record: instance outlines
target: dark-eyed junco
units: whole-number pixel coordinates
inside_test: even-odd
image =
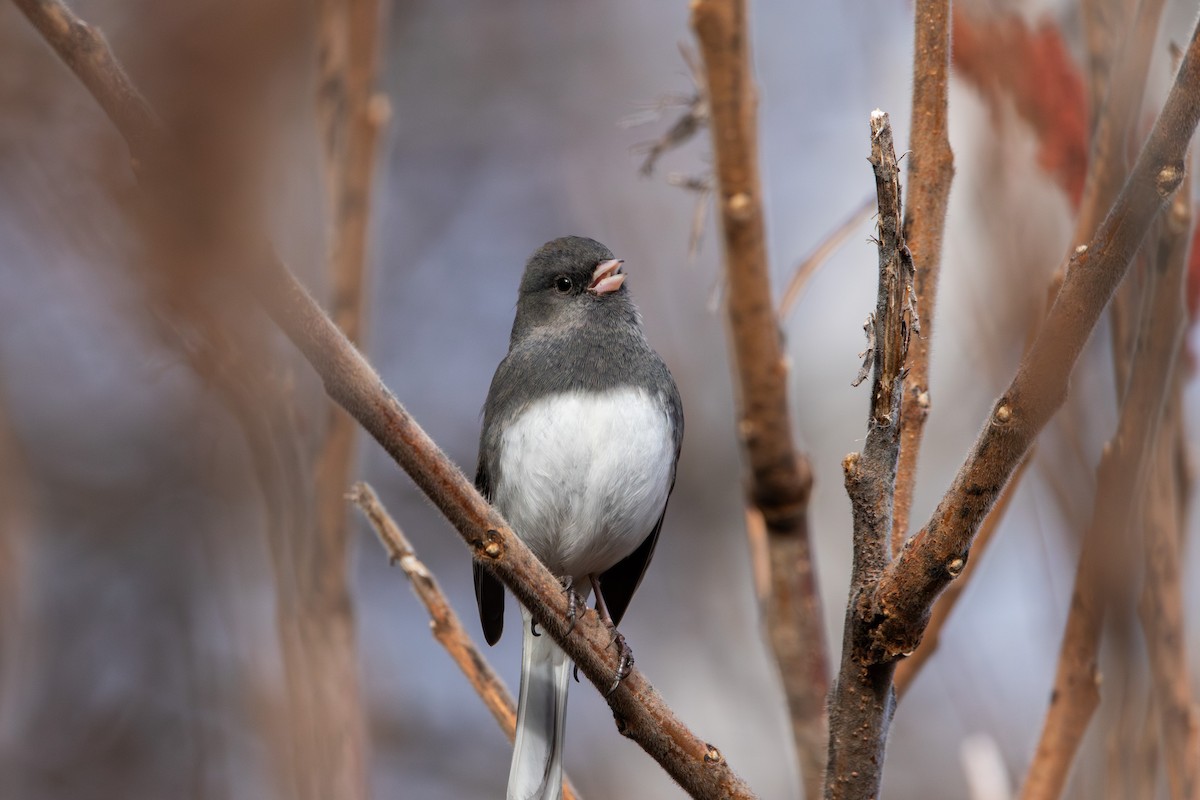
[[[573,600],[575,589],[595,592],[597,611],[615,631],[651,559],[674,480],[683,432],[682,404],[670,372],[644,336],[639,315],[624,284],[622,265],[605,246],[591,239],[572,236],[554,240],[540,247],[525,264],[508,354],[495,372],[485,405],[476,484],[550,571],[561,578]],[[571,662],[548,636],[539,636],[527,611],[523,610],[523,657],[516,738],[507,794],[509,800],[561,798],[563,733]],[[499,580],[476,562],[473,576],[485,640],[494,645],[502,633],[504,596]]]

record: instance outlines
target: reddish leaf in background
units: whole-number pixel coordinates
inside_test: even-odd
[[[1038,163],[1065,191],[1073,207],[1077,209],[1082,195],[1088,158],[1088,114],[1084,80],[1057,27],[1044,21],[1032,31],[1021,18],[1010,14],[984,20],[962,11],[960,4],[954,4],[952,25],[952,60],[956,74],[977,89],[995,113],[1002,98],[1010,98],[1021,118],[1033,128],[1039,142]]]

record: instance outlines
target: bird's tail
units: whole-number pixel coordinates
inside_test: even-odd
[[[570,660],[548,635],[533,636],[530,613],[522,607],[523,655],[516,733],[507,792],[507,800],[559,800],[562,796],[563,767],[562,762],[567,697],[571,668]]]

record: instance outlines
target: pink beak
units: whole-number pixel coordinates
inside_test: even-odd
[[[614,292],[622,286],[626,276],[619,271],[623,263],[622,259],[611,259],[600,263],[595,269],[592,275],[592,282],[589,287],[589,291],[596,294],[602,294]]]

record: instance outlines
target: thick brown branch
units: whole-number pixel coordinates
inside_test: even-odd
[[[410,476],[454,526],[479,560],[489,566],[592,682],[607,691],[618,664],[608,628],[590,611],[568,632],[566,620],[566,599],[558,582],[385,387],[375,371],[268,247],[264,245],[239,254],[253,280],[253,289],[269,315],[301,351],[320,376],[328,394],[354,416]],[[694,797],[751,798],[754,793],[731,769],[717,749],[697,737],[680,722],[636,667],[608,698],[620,731],[635,741]],[[102,108],[134,109],[131,113],[109,115],[138,159],[143,145],[154,150],[166,144],[155,118],[101,39],[57,0],[13,0],[101,103]]]
[[[767,629],[781,671],[792,716],[798,758],[807,795],[812,797],[820,783],[828,669],[823,622],[808,533],[808,504],[813,478],[807,458],[795,449],[787,397],[787,367],[770,287],[757,159],[756,92],[752,77],[747,14],[744,0],[695,0],[692,4],[692,26],[699,43],[705,69],[728,289],[727,306],[738,388],[739,432],[750,473],[749,496],[766,524],[772,583],[766,607]]]
[[[937,600],[933,608],[930,620],[920,644],[914,652],[898,664],[894,676],[894,684],[898,699],[902,699],[923,667],[936,652],[940,643],[940,634],[953,612],[979,565],[980,559],[999,528],[1024,475],[1032,461],[1033,451],[1030,451],[1018,467],[980,527],[972,547],[972,557],[967,563],[958,580],[953,581]]]
[[[888,560],[892,518],[892,502],[900,444],[900,394],[912,323],[910,299],[913,266],[902,237],[899,175],[888,116],[878,109],[871,116],[871,162],[875,175],[879,215],[879,274],[877,304],[871,323],[874,331],[873,388],[866,441],[863,454],[852,453],[843,460],[846,488],[850,498],[853,521],[853,561],[840,668],[831,699],[828,765],[825,780],[825,797],[830,800],[877,797],[881,778],[885,741],[896,699],[891,686],[894,663],[872,663],[867,656],[869,632],[859,615]]]
[[[418,558],[409,541],[368,484],[361,482],[354,485],[346,497],[358,506],[371,525],[388,555],[391,565],[399,565],[409,581],[414,593],[425,607],[430,617],[432,635],[445,649],[467,679],[510,742],[514,741],[517,711],[511,693],[474,643],[447,599],[433,574]],[[574,800],[578,795],[568,779],[564,778],[564,800]]]
[[[924,423],[930,408],[929,371],[934,315],[945,217],[954,168],[947,127],[947,78],[950,53],[950,0],[918,0],[916,4],[913,79],[913,106],[908,165],[908,193],[904,219],[904,233],[915,267],[914,285],[917,308],[925,330],[911,344],[901,412],[901,446],[893,508],[892,551],[896,554],[906,539]]]
[[[933,601],[965,564],[976,531],[1035,437],[1065,399],[1069,374],[1081,350],[1152,221],[1176,189],[1184,175],[1184,153],[1200,114],[1200,46],[1195,31],[1171,92],[1127,183],[1089,245],[1081,247],[1042,329],[1006,392],[997,400],[974,447],[927,525],[907,542],[899,557],[887,567],[865,615],[872,620],[873,657],[884,662],[912,651],[920,641]]]
[[[1021,795],[1026,800],[1050,800],[1061,795],[1078,747],[1099,701],[1098,653],[1103,619],[1112,594],[1128,577],[1117,574],[1135,559],[1134,512],[1143,489],[1184,328],[1183,282],[1189,227],[1190,210],[1182,194],[1175,205],[1185,210],[1168,215],[1165,241],[1170,243],[1148,278],[1135,356],[1115,436],[1105,448],[1097,473],[1097,488],[1091,523],[1085,534],[1052,696],[1039,744]]]

